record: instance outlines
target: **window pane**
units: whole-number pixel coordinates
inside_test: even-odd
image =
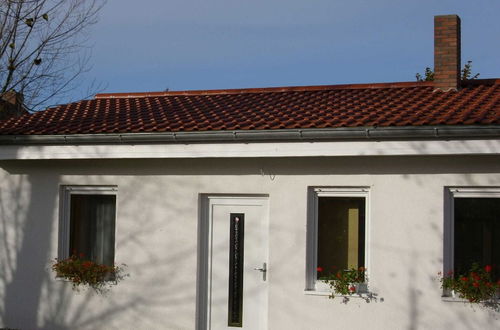
[[[455,272],[461,274],[467,272],[471,267],[474,262],[481,266],[492,265],[494,273],[495,280],[499,279],[500,253],[500,198],[455,198],[454,203],[455,225],[455,238],[454,259]]]
[[[114,265],[115,217],[115,208],[116,196],[112,195],[84,195],[72,194],[71,199],[70,222],[70,254],[75,252],[79,254],[83,253],[84,258],[101,264]]]
[[[318,246],[317,265],[323,269],[319,277],[342,270],[354,268],[364,267],[365,239],[365,199],[353,197],[320,197],[318,201]]]

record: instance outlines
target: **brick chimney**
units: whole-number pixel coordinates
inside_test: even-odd
[[[24,100],[23,95],[13,90],[10,90],[0,95],[0,120],[7,119],[11,117],[17,117],[28,113],[23,104]]]
[[[434,83],[435,87],[444,90],[457,90],[460,88],[461,74],[461,24],[460,18],[456,15],[443,15],[434,17]]]

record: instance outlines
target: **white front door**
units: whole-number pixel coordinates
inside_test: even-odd
[[[268,197],[223,196],[208,196],[207,206],[208,228],[208,247],[207,328],[212,330],[233,329],[263,330],[267,328],[267,300],[268,238]]]

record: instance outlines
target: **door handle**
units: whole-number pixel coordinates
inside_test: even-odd
[[[261,272],[262,272],[263,280],[264,281],[266,281],[267,265],[264,261],[262,268],[255,268],[253,269]]]

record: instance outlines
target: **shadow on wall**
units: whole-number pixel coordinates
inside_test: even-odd
[[[391,174],[398,175],[456,173],[500,173],[500,155],[488,155],[486,156],[375,156],[353,157],[266,158],[188,159],[152,159],[88,160],[60,160],[56,161],[42,160],[1,161],[1,167],[11,174],[23,174],[28,173],[35,169],[52,169],[56,163],[59,175],[86,175],[90,172],[94,175],[120,175],[125,176],[146,175],[252,175],[265,173],[275,175],[292,175],[308,173],[331,175],[342,174],[347,175],[351,174],[355,175],[366,174],[376,175]]]
[[[375,213],[371,220],[372,240],[370,253],[380,261],[390,260],[389,267],[384,269],[372,261],[370,280],[375,280],[377,288],[375,292],[384,297],[384,303],[376,306],[352,299],[348,304],[355,308],[350,309],[340,305],[340,300],[326,301],[322,304],[317,297],[308,299],[308,303],[318,308],[306,309],[300,304],[289,303],[286,308],[275,311],[281,320],[296,319],[298,314],[311,329],[322,328],[326,324],[341,324],[345,319],[363,317],[374,329],[385,323],[386,329],[495,329],[499,327],[500,315],[470,304],[459,302],[442,302],[440,285],[436,274],[443,269],[443,258],[439,250],[443,248],[443,194],[444,186],[440,183],[447,181],[437,176],[418,176],[414,174],[460,174],[444,185],[482,186],[486,185],[499,186],[500,160],[499,156],[465,156],[449,157],[433,156],[431,157],[381,157],[313,159],[290,159],[286,166],[280,168],[271,162],[267,164],[274,174],[283,175],[298,173],[300,168],[306,169],[317,168],[320,174],[371,174],[375,175],[392,174],[398,175],[406,181],[404,185],[395,188],[391,179],[387,179],[386,187],[377,186],[378,192],[385,195],[376,197],[390,200],[394,205],[403,202],[398,210],[388,208],[383,210],[378,206],[372,204]],[[274,300],[290,301],[289,292],[276,290]],[[415,219],[414,212],[418,212],[419,222],[401,221],[406,218]],[[275,228],[285,236],[293,235],[285,228]],[[377,229],[383,221],[387,230],[383,232]],[[325,315],[325,304],[331,311],[331,318]],[[476,174],[493,173],[490,177],[483,175],[479,181]],[[428,186],[437,187],[430,197]],[[285,250],[280,256],[284,261],[287,257]],[[409,192],[417,192],[413,197]],[[373,315],[373,310],[377,310],[377,315]],[[405,242],[397,246],[396,242]],[[435,178],[439,181],[431,182]]]
[[[129,263],[125,271],[131,275],[104,297],[85,291],[75,294],[69,283],[55,280],[50,267],[51,261],[56,257],[57,245],[58,201],[60,177],[48,168],[35,166],[27,175],[6,175],[0,170],[1,187],[0,192],[0,317],[0,327],[28,330],[37,329],[55,330],[72,329],[112,329],[117,319],[140,320],[145,327],[153,328],[159,324],[154,322],[158,314],[164,314],[180,308],[194,311],[195,287],[194,280],[176,278],[177,269],[171,264],[181,265],[188,262],[193,269],[192,274],[196,273],[196,257],[191,246],[184,247],[180,244],[170,246],[168,253],[145,250],[145,243],[158,228],[147,222],[138,223],[137,230],[123,235],[117,243],[117,250],[135,251],[142,255],[141,262]],[[167,202],[161,199],[165,188],[158,184],[155,192],[146,202],[134,200],[134,195],[121,196],[123,202],[135,205],[134,215],[140,209],[145,219],[155,217],[148,210],[147,203],[156,204],[167,203],[172,214],[183,212],[176,200]],[[179,324],[173,314],[162,325],[167,329],[185,329],[190,325]],[[137,187],[137,196],[141,196],[141,179],[131,178],[130,184]],[[176,221],[174,216],[164,220],[167,224]],[[179,293],[178,287],[192,288]],[[124,218],[128,217],[126,209],[122,214]],[[133,282],[133,291],[129,288]]]
[[[418,182],[411,174],[468,173],[500,173],[500,156],[458,157],[356,157],[296,159],[266,159],[250,162],[246,159],[210,160],[140,160],[120,161],[114,160],[98,161],[2,161],[0,165],[9,175],[0,176],[2,187],[0,191],[0,293],[0,326],[25,329],[93,329],[100,328],[118,318],[141,319],[145,327],[153,328],[155,315],[181,308],[189,312],[194,311],[195,283],[189,279],[180,279],[173,263],[196,274],[196,258],[193,254],[193,245],[185,246],[174,242],[164,251],[147,250],[143,247],[156,243],[147,241],[159,230],[151,220],[138,222],[135,229],[121,236],[117,244],[117,250],[133,251],[142,257],[128,264],[127,272],[132,276],[119,285],[120,290],[111,293],[103,300],[91,294],[75,295],[66,283],[55,281],[49,269],[49,263],[57,249],[56,228],[59,214],[54,214],[58,204],[59,184],[62,175],[86,175],[91,171],[95,179],[89,178],[88,184],[103,184],[98,176],[129,176],[127,183],[135,188],[134,193],[120,194],[120,203],[131,204],[119,212],[127,220],[141,212],[143,219],[156,219],[160,215],[152,213],[150,205],[162,205],[169,210],[169,216],[163,219],[165,232],[173,230],[177,215],[182,215],[188,206],[175,199],[165,199],[166,191],[183,190],[183,178],[171,179],[172,187],[165,187],[150,180],[147,185],[134,175],[237,175],[260,174],[262,170],[275,175],[316,174],[353,174],[399,174],[411,184],[425,186],[426,182]],[[397,304],[403,308],[394,312],[408,315],[408,329],[431,328],[429,313],[438,313],[427,309],[425,290],[438,288],[436,281],[421,289],[414,286],[416,279],[429,274],[418,270],[429,268],[429,263],[439,271],[443,260],[429,260],[429,255],[419,249],[419,241],[409,242],[409,248],[385,246],[375,246],[376,253],[384,253],[409,270],[392,276],[405,276],[409,283],[404,294],[392,295],[397,302],[386,300],[387,304]],[[465,328],[477,326],[458,307],[452,317],[461,321]],[[290,307],[277,312],[285,318],[300,314],[300,306],[290,303]],[[163,324],[166,329],[184,329],[186,325],[177,323],[173,313],[169,324]],[[463,185],[477,185],[473,176],[465,174]],[[432,227],[440,241],[444,237],[440,227]],[[209,192],[211,187],[201,186],[191,188],[203,192]],[[281,235],[290,236],[296,234],[282,227]],[[313,323],[322,316],[305,315]],[[491,326],[494,321],[484,320],[483,326]],[[375,276],[391,276],[383,271]],[[135,281],[132,291],[127,281]],[[190,288],[179,293],[178,288]],[[386,298],[387,292],[379,292]]]
[[[57,187],[50,187],[50,182],[56,177],[44,177],[19,176],[2,179],[4,184],[11,189],[1,190],[0,201],[0,213],[2,228],[2,239],[3,251],[1,258],[3,272],[0,279],[2,288],[3,303],[0,312],[3,323],[8,326],[17,327],[20,319],[24,319],[22,323],[23,327],[29,329],[37,329],[36,321],[41,302],[42,287],[46,281],[46,268],[51,246],[51,237],[53,212],[57,194]],[[33,198],[35,196],[44,196],[44,200]]]
[[[499,174],[500,170],[499,163],[489,165],[468,157],[458,157],[449,161],[460,161],[458,167],[463,175],[458,176],[459,183],[441,179],[437,182],[430,182],[431,178],[421,178],[409,175],[401,175],[412,187],[413,195],[404,190],[410,186],[393,187],[392,195],[383,196],[395,204],[405,205],[401,210],[383,210],[383,214],[377,213],[375,221],[383,221],[390,224],[392,231],[375,233],[381,238],[371,245],[372,255],[376,254],[392,261],[389,269],[379,269],[374,265],[372,269],[376,274],[380,291],[385,297],[385,302],[395,308],[390,312],[407,317],[405,329],[411,330],[424,329],[498,329],[500,318],[498,313],[475,304],[460,302],[442,301],[438,272],[443,271],[444,227],[444,216],[446,216],[443,197],[446,185],[481,186],[487,185],[500,186]],[[489,168],[488,173],[496,173],[489,177],[483,176],[480,181],[472,173],[479,173]],[[404,245],[399,246],[392,242],[394,236],[398,236],[399,242],[404,241]],[[427,162],[426,166],[433,169],[437,168],[433,162]],[[401,221],[406,218],[415,219],[415,213],[418,221]],[[427,186],[438,188],[430,194]],[[442,182],[447,182],[444,186]]]

